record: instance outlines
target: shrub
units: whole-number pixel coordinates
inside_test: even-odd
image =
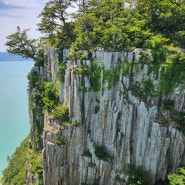
[[[109,155],[105,150],[103,146],[96,146],[95,148],[95,152],[96,158],[97,156],[100,160],[107,161],[108,161],[110,157]]]
[[[139,62],[144,63],[151,63],[152,60],[153,62],[153,57],[149,51],[143,51],[139,53]]]
[[[79,123],[75,121],[76,122],[71,122],[71,126],[74,127],[78,127],[79,125]]]
[[[75,70],[76,73],[78,74],[82,74],[87,75],[89,72],[89,68],[87,64],[85,64],[81,67],[77,67]]]
[[[30,169],[33,174],[38,174],[40,182],[42,182],[43,177],[43,173],[42,160],[42,153],[41,151],[37,153],[35,153],[32,151],[30,151],[30,156],[31,160],[30,161],[31,165],[31,169]]]
[[[174,100],[170,100],[168,99],[164,101],[164,109],[170,110],[170,111],[174,109],[174,104],[175,104]]]
[[[44,105],[44,109],[49,113],[51,113],[51,111],[55,108],[59,101],[59,90],[57,84],[51,82],[47,82],[45,86],[43,101]]]
[[[90,162],[87,164],[89,165],[87,166],[92,168],[96,166],[96,164],[92,162]]]
[[[66,122],[61,125],[64,127],[78,127],[79,123],[77,122]]]
[[[98,64],[98,63],[95,58],[94,61],[93,60],[91,68],[90,77],[91,87],[93,91],[99,91],[100,89],[101,84],[100,84],[101,68]]]
[[[56,106],[53,112],[52,111],[52,115],[54,119],[58,119],[58,120],[66,122],[69,121],[69,111],[68,107],[62,104],[61,104],[57,106]]]
[[[87,150],[83,152],[83,156],[89,157],[93,156],[92,155],[89,150]]]
[[[59,81],[64,82],[65,72],[66,67],[66,63],[65,62],[61,62],[57,61],[56,62],[58,68],[57,69],[56,77]]]
[[[148,172],[144,170],[141,166],[137,167],[135,167],[131,165],[126,165],[123,170],[126,176],[127,174],[129,177],[128,181],[126,182],[130,185],[149,185],[149,177]]]
[[[94,113],[97,114],[100,108],[97,104],[94,109]]]
[[[58,140],[57,138],[54,142],[56,143],[54,144],[60,145],[64,145],[68,142],[67,141],[64,137],[60,136]]]
[[[179,173],[178,174],[172,173],[171,172],[168,176],[168,179],[170,183],[170,185],[183,185],[185,181],[185,167],[181,167],[180,169],[179,167]]]

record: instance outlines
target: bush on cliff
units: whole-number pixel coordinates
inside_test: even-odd
[[[58,84],[53,83],[51,82],[47,82],[45,85],[44,93],[43,97],[44,109],[46,112],[51,113],[52,111],[53,110],[54,110],[59,101],[59,93]]]
[[[69,111],[68,107],[62,104],[57,106],[56,106],[52,113],[53,118],[56,119],[60,120],[61,121],[65,122],[69,121]]]
[[[168,177],[170,184],[171,185],[184,185],[185,183],[185,167],[181,167],[180,169],[179,167],[179,173],[178,174],[172,173],[169,174]]]

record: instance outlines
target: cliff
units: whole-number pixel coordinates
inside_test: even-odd
[[[45,185],[87,185],[97,184],[104,185],[122,184],[128,180],[129,174],[124,169],[128,166],[140,167],[149,173],[150,183],[153,184],[161,179],[165,180],[168,172],[177,172],[179,165],[184,163],[184,138],[182,126],[172,117],[172,112],[184,112],[184,91],[182,82],[175,85],[172,92],[167,94],[161,92],[161,87],[162,71],[161,67],[154,70],[150,52],[137,49],[133,51],[117,52],[107,52],[101,49],[95,51],[88,58],[81,60],[69,60],[69,50],[63,50],[63,58],[58,57],[55,49],[45,47],[45,62],[44,67],[34,67],[34,73],[46,77],[47,81],[57,84],[58,82],[56,76],[59,71],[59,65],[56,64],[56,60],[62,61],[65,66],[65,71],[59,74],[62,78],[59,83],[59,103],[68,107],[69,113],[69,121],[57,119],[40,109],[40,114],[36,113],[35,107],[40,107],[33,102],[34,89],[30,88],[29,92],[30,102],[30,119],[32,143],[34,147],[38,145],[43,148],[43,181]],[[43,139],[43,144],[35,141],[37,136],[35,131],[39,127],[43,136],[39,139]],[[148,56],[143,58],[140,56]]]

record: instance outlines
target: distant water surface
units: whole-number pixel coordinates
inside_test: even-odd
[[[0,62],[0,179],[2,176],[2,171],[7,165],[7,156],[11,156],[11,155],[20,144],[23,140],[29,133],[29,125],[28,108],[27,85],[28,85],[27,78],[28,73],[31,69],[34,63],[33,61],[25,61],[27,62],[19,61],[8,61],[4,62]]]

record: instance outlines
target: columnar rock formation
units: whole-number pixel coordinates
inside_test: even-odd
[[[152,65],[149,61],[139,62],[139,54],[142,50],[138,49],[131,52],[106,52],[100,49],[93,53],[91,59],[71,61],[67,59],[69,51],[64,49],[63,54],[63,59],[58,59],[66,63],[64,82],[60,82],[60,102],[64,104],[69,108],[70,122],[77,125],[68,124],[67,127],[64,122],[53,119],[48,115],[44,114],[43,149],[43,166],[44,184],[49,185],[64,185],[96,184],[105,185],[122,184],[128,178],[123,169],[128,164],[136,166],[141,166],[150,173],[151,183],[153,183],[160,179],[165,180],[168,171],[177,172],[179,165],[184,161],[184,135],[177,129],[178,125],[170,119],[169,112],[163,108],[163,103],[165,99],[174,100],[174,106],[179,111],[184,111],[184,92],[179,87],[175,87],[173,93],[167,96],[160,95],[159,89],[160,75],[160,67],[158,71],[158,75],[149,70]],[[46,76],[49,81],[56,82],[56,77],[57,67],[54,62],[57,57],[53,49],[47,48],[45,67],[36,71]],[[145,82],[152,82],[153,86],[152,92],[147,91]],[[55,142],[62,137],[66,141],[60,145]],[[165,120],[161,119],[162,116]]]

